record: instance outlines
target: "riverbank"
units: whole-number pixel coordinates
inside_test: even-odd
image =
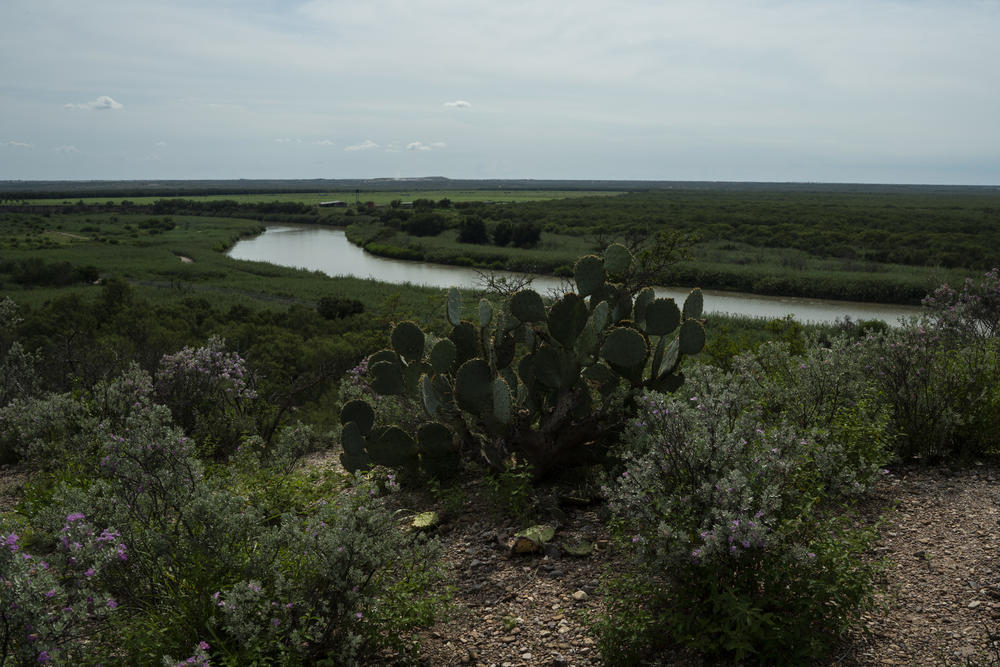
[[[371,253],[348,240],[346,230],[308,226],[271,226],[264,234],[253,239],[242,241],[228,253],[233,258],[302,268],[335,276],[349,276],[374,279],[389,283],[427,285],[444,289],[453,286],[474,290],[481,287],[482,269],[417,261],[386,258]],[[849,317],[853,320],[879,319],[890,324],[918,312],[916,308],[884,304],[781,297],[705,290],[706,310],[714,315],[723,314],[772,320],[793,316],[800,322],[831,324]],[[547,293],[565,288],[565,279],[552,276],[534,277],[534,288],[540,292]],[[683,300],[690,287],[656,287],[660,296]]]
[[[695,259],[671,265],[661,276],[662,285],[697,285],[705,289],[738,292],[766,296],[804,298],[915,306],[933,289],[943,283],[959,284],[967,274],[958,270],[839,259],[810,258],[804,252],[778,248],[759,248],[741,244],[706,242],[691,247]],[[379,257],[487,270],[502,270],[539,274],[558,278],[570,276],[577,257],[595,252],[594,241],[584,236],[544,232],[540,243],[534,248],[501,247],[458,242],[458,230],[448,228],[435,236],[416,237],[371,219],[349,224],[344,231],[350,242]]]

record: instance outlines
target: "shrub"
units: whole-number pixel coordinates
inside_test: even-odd
[[[985,274],[980,282],[975,282],[972,278],[968,278],[960,291],[944,284],[922,300],[922,305],[926,308],[933,327],[964,342],[970,339],[988,339],[1000,335],[1000,268],[995,268]]]
[[[106,620],[119,603],[100,588],[100,583],[114,576],[116,568],[127,559],[127,549],[114,529],[105,529],[98,532],[82,513],[72,512],[66,516],[58,537],[56,551],[42,557],[23,550],[16,533],[0,530],[0,665],[6,665],[9,656],[12,664],[45,664],[54,660],[66,664],[80,664],[85,658],[91,662],[95,657],[94,642],[104,632]]]
[[[365,310],[363,303],[355,299],[325,296],[320,298],[316,309],[319,314],[326,319],[339,319],[352,315],[361,313]]]
[[[892,412],[893,424],[900,434],[896,451],[901,458],[920,458],[927,462],[983,455],[997,449],[997,411],[1000,406],[1000,344],[995,340],[977,340],[955,347],[956,339],[949,331],[929,327],[927,323],[911,322],[908,326],[866,339],[859,347],[865,359],[866,366]]]
[[[624,544],[635,555],[635,570],[611,584],[636,594],[633,599],[616,601],[602,623],[602,648],[609,660],[627,639],[651,648],[666,638],[708,655],[787,663],[817,658],[870,600],[876,567],[861,557],[873,538],[873,532],[852,526],[846,517],[834,514],[829,503],[842,498],[841,487],[830,482],[821,444],[807,431],[785,420],[763,421],[764,411],[747,389],[747,377],[702,367],[688,375],[688,398],[648,393],[640,400],[637,416],[625,433],[627,469],[607,492]],[[870,482],[863,460],[851,478]],[[858,465],[848,457],[840,457],[838,465]]]
[[[257,396],[244,361],[236,352],[225,352],[224,341],[214,336],[205,346],[196,348],[186,347],[174,354],[162,357],[156,376],[155,386],[157,398],[168,406],[177,424],[201,443],[205,452],[216,457],[228,455],[234,450],[242,435],[252,430],[252,402]]]
[[[42,397],[15,399],[0,410],[0,459],[11,461],[20,461],[32,470],[52,470],[86,456],[86,452],[92,452],[88,436],[94,425],[86,407],[70,394],[50,394]]]
[[[152,655],[176,655],[209,638],[213,655],[230,664],[353,662],[396,640],[405,628],[430,621],[440,599],[422,590],[437,579],[438,546],[402,531],[374,485],[359,477],[351,490],[307,503],[288,502],[297,512],[278,517],[269,501],[237,492],[248,487],[235,466],[228,475],[209,474],[196,457],[196,444],[172,423],[170,411],[164,406],[138,401],[127,414],[102,421],[91,431],[101,454],[91,458],[77,476],[58,486],[47,505],[32,504],[31,522],[39,544],[59,545],[61,518],[71,508],[80,508],[99,525],[116,526],[116,545],[125,543],[113,577],[100,578],[101,592],[130,611],[113,625],[115,653],[127,662],[144,662]],[[320,436],[304,426],[280,431],[274,447],[255,469],[255,484],[264,475],[298,484],[284,470],[300,451],[317,443]],[[91,651],[107,649],[111,644],[93,643]]]

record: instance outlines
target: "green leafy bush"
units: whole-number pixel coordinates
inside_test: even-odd
[[[93,659],[93,642],[104,635],[108,618],[119,605],[102,587],[102,583],[116,576],[118,568],[127,560],[127,549],[116,530],[106,528],[100,532],[78,511],[64,516],[64,524],[57,534],[56,548],[45,555],[30,553],[23,548],[17,533],[0,529],[0,665],[17,664],[46,664],[55,660],[63,664],[77,664]]]
[[[627,469],[607,491],[624,547],[634,554],[634,570],[611,584],[629,593],[628,598],[616,600],[602,623],[602,649],[607,659],[625,649],[637,657],[642,647],[654,648],[665,640],[687,646],[705,655],[771,663],[795,663],[818,657],[870,601],[876,567],[863,557],[874,533],[855,526],[830,503],[843,500],[847,489],[832,482],[822,446],[808,430],[782,419],[764,420],[765,410],[746,388],[749,378],[701,366],[688,374],[687,397],[669,397],[649,391],[640,401],[638,415],[625,433]],[[850,477],[855,483],[872,482],[864,459]],[[840,457],[841,465],[859,464],[848,457]],[[623,642],[639,642],[629,649]]]
[[[216,457],[228,455],[234,450],[243,435],[253,430],[252,403],[257,395],[244,361],[236,352],[226,352],[224,341],[213,336],[206,345],[196,348],[186,347],[174,354],[162,357],[156,376],[155,386],[157,399],[169,407],[175,421],[189,434],[201,443],[207,453]]]
[[[225,664],[273,663],[328,664],[356,663],[385,645],[401,646],[406,628],[429,622],[440,607],[441,596],[424,591],[439,579],[437,544],[403,530],[381,493],[385,487],[358,476],[347,490],[293,471],[293,464],[304,451],[329,444],[328,436],[302,425],[281,429],[268,447],[255,435],[225,472],[198,459],[199,445],[174,423],[170,409],[155,402],[149,375],[136,368],[78,397],[58,396],[70,415],[84,415],[79,432],[90,447],[78,449],[72,469],[62,468],[57,484],[32,491],[23,506],[35,557],[55,561],[66,540],[70,517],[86,515],[91,526],[114,526],[114,574],[85,575],[92,599],[108,600],[128,611],[99,626],[88,603],[78,608],[90,619],[73,627],[86,630],[87,659],[112,654],[133,665],[158,655],[202,655]],[[71,654],[72,638],[37,645],[51,656]],[[281,505],[258,494],[258,487],[282,490]],[[70,555],[82,563],[73,544],[88,545],[82,537],[69,540]],[[39,427],[33,436],[44,451],[47,430]],[[17,546],[18,535],[5,533],[6,547]],[[5,579],[24,573],[4,567]],[[60,430],[51,436],[60,443]]]

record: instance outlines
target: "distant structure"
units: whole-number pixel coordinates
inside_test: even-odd
[[[331,201],[320,202],[318,205],[321,207],[346,207],[347,203],[343,201],[339,200],[335,200]]]

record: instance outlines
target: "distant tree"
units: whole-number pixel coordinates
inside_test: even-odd
[[[443,198],[437,202],[437,208],[449,208],[453,205],[449,198]]]
[[[339,297],[324,296],[320,299],[317,306],[317,312],[326,319],[338,319],[363,312],[364,308],[363,303],[357,300]]]
[[[521,248],[533,248],[540,242],[541,228],[540,224],[528,222],[515,225],[513,231],[511,241],[514,246]]]
[[[512,223],[508,221],[499,222],[494,229],[493,238],[494,245],[501,246],[501,247],[506,246],[512,241],[514,232],[514,227]]]
[[[481,244],[485,244],[489,243],[489,237],[487,233],[484,221],[478,216],[472,216],[461,220],[459,228],[458,241],[462,243]]]
[[[446,226],[445,218],[439,214],[433,213],[418,213],[402,225],[403,231],[414,236],[436,236],[442,232]]]

